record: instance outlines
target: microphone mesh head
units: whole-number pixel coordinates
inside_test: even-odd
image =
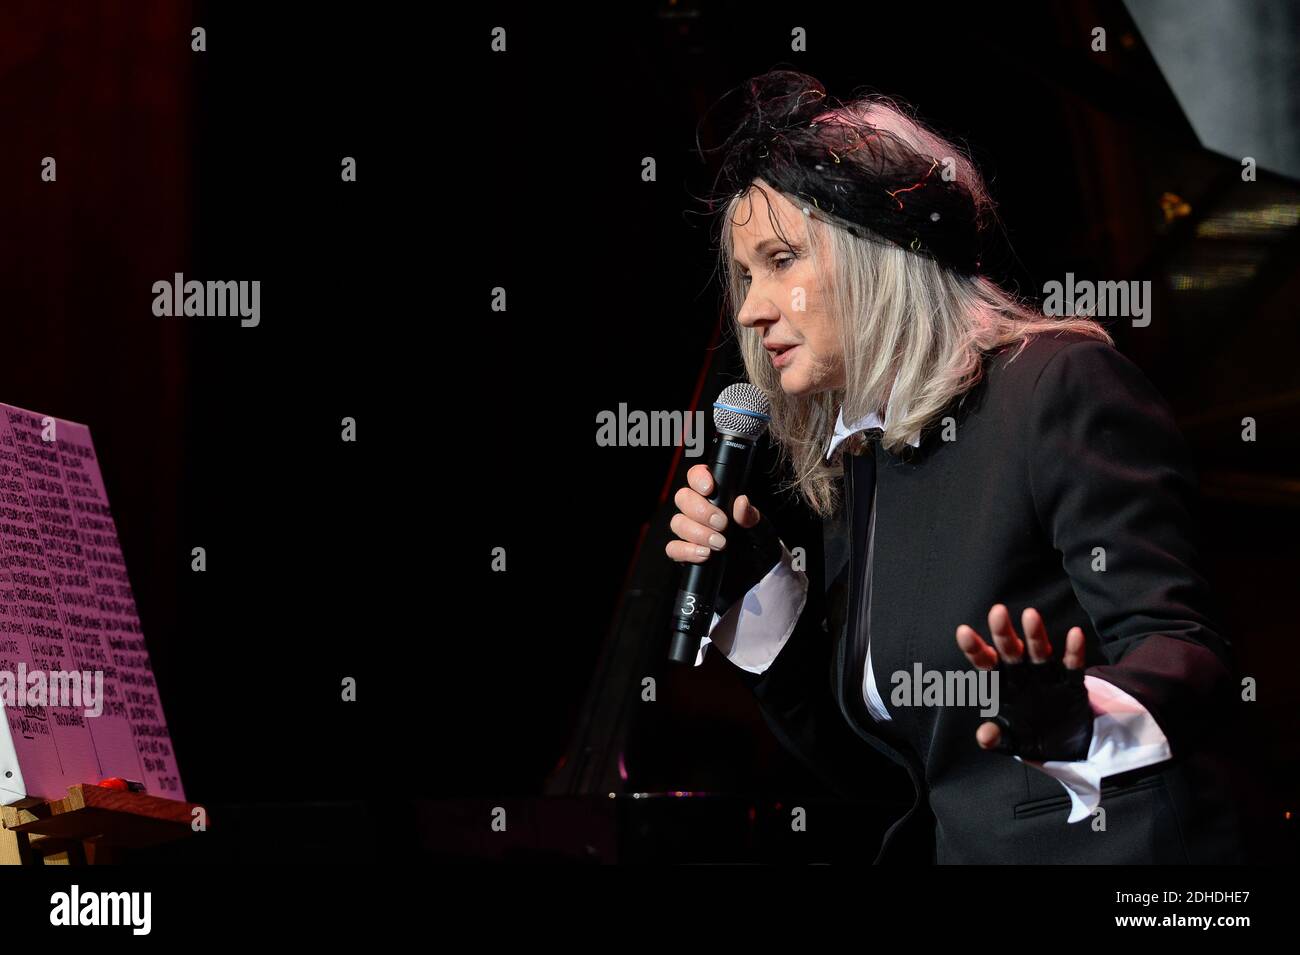
[[[721,432],[749,439],[756,439],[764,433],[770,420],[770,402],[760,389],[748,382],[738,382],[723,389],[713,406],[713,415],[716,428]]]

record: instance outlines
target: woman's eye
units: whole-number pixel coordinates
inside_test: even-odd
[[[784,257],[779,257],[776,253],[769,258],[769,262],[773,271],[783,271],[792,262],[797,258],[798,255],[784,254]],[[746,282],[751,280],[750,274],[746,273],[741,275],[741,281]]]

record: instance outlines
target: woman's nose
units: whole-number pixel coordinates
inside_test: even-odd
[[[740,310],[737,315],[737,320],[742,326],[750,327],[763,321],[774,321],[780,318],[780,312],[770,298],[756,293],[751,289]]]

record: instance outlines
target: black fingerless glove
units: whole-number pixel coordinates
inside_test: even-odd
[[[1053,760],[1076,761],[1087,759],[1093,733],[1093,716],[1084,683],[1084,668],[1069,669],[1057,658],[1037,664],[1026,659],[1012,665],[999,660],[999,714],[991,719],[1001,727],[1001,738],[993,750],[1038,762]]]

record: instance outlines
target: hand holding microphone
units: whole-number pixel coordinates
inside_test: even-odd
[[[727,542],[724,533],[730,522],[722,510],[709,502],[706,498],[716,489],[713,478],[706,464],[697,464],[687,471],[688,484],[680,488],[673,498],[679,512],[670,520],[670,528],[677,537],[666,545],[665,550],[668,557],[678,562],[701,563],[708,559],[714,551],[723,551]],[[742,529],[752,528],[759,522],[761,515],[744,494],[735,498],[731,518]]]
[[[671,528],[680,538],[666,545],[667,556],[682,563],[681,583],[673,605],[670,659],[693,665],[702,639],[708,634],[724,581],[734,585],[738,576],[752,576],[754,567],[768,561],[764,573],[780,557],[780,543],[771,527],[740,491],[744,488],[755,451],[756,442],[768,426],[770,405],[766,396],[748,381],[726,387],[714,404],[715,433],[710,467],[694,466],[688,473],[689,485],[680,489],[674,499],[680,512],[672,518]],[[737,548],[734,534],[732,544],[734,570],[728,572],[727,538],[722,534],[732,517],[743,530],[744,546]],[[724,599],[734,598],[734,587],[726,588]]]

